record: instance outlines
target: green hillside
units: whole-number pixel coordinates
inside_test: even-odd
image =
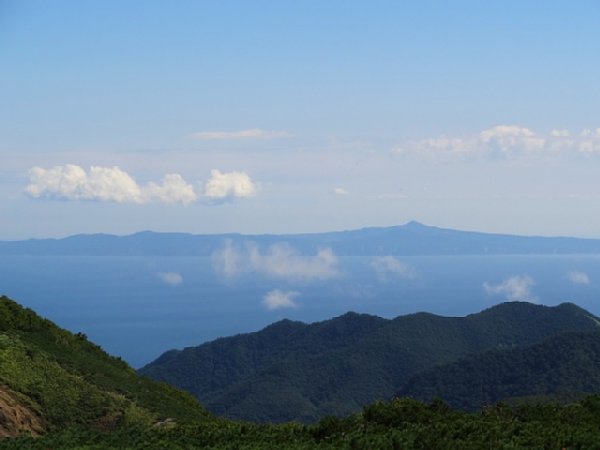
[[[521,398],[562,401],[580,398],[587,394],[600,392],[600,331],[590,333],[567,333],[552,337],[540,343],[531,346],[509,350],[492,350],[467,356],[453,363],[437,367],[413,377],[403,389],[399,391],[398,396],[407,396],[429,401],[435,398],[441,398],[453,407],[473,411],[502,400]]]
[[[0,300],[0,407],[0,435],[9,436],[24,431],[35,435],[76,425],[110,429],[129,423],[151,423],[168,418],[185,422],[202,420],[209,416],[191,395],[140,376],[121,359],[109,356],[98,346],[88,341],[84,335],[67,332],[4,296]]]
[[[392,320],[351,313],[330,320],[309,325],[285,320],[272,325],[259,332],[220,339],[200,346],[166,353],[140,371],[144,375],[178,386],[196,395],[208,410],[226,417],[263,422],[284,422],[292,420],[311,422],[328,415],[342,416],[356,412],[373,401],[393,397],[413,375],[437,365],[452,362],[470,353],[495,348],[509,348],[531,344],[565,331],[592,331],[598,328],[596,320],[590,313],[572,304],[549,307],[518,302],[506,303],[466,317],[452,318],[423,313],[402,316]]]
[[[359,413],[343,418],[327,417],[313,426],[294,423],[275,425],[237,422],[208,415],[190,395],[141,377],[121,360],[109,356],[83,336],[69,333],[5,297],[0,297],[0,448],[20,450],[100,449],[179,450],[210,449],[287,449],[298,450],[327,449],[466,449],[597,448],[600,441],[600,397],[592,396],[566,406],[525,403],[512,407],[500,405],[486,408],[479,413],[468,413],[452,409],[440,401],[427,404],[411,399],[399,399],[389,402],[378,402],[364,407]],[[344,336],[350,331],[378,330],[385,321],[367,316],[350,315],[344,319],[338,318],[332,328],[326,323],[316,324],[313,337],[329,339],[340,348]],[[301,323],[284,322],[268,328],[273,338],[291,330],[305,328]],[[585,341],[590,335],[575,334]],[[311,351],[296,347],[299,353]],[[576,340],[572,349],[582,344]],[[568,310],[582,312],[567,305]]]
[[[582,449],[591,450],[600,448],[600,397],[593,396],[567,406],[528,404],[513,408],[502,406],[490,407],[479,413],[467,413],[453,410],[439,401],[428,405],[409,398],[369,405],[359,414],[341,419],[330,417],[315,425],[305,426],[296,424],[258,425],[221,420],[182,425],[167,429],[152,427],[123,427],[110,433],[92,429],[74,428],[36,438],[24,438],[0,441],[0,448],[19,450],[75,449],[98,450],[102,449],[177,450],[209,449],[216,450],[262,450],[269,449],[312,450],[316,449],[331,450],[345,449],[380,450],[410,449],[419,450]]]

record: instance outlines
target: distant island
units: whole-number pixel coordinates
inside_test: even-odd
[[[337,256],[367,256],[390,255],[404,256],[423,255],[514,255],[543,254],[600,254],[600,239],[589,239],[566,237],[521,236],[463,231],[434,227],[413,221],[400,226],[366,228],[355,230],[305,234],[263,234],[259,235],[217,234],[161,233],[146,231],[124,236],[104,234],[82,234],[59,239],[33,239],[17,241],[0,241],[0,255],[77,256],[210,256],[228,241],[238,245],[251,242],[263,247],[284,242],[300,253],[313,254],[321,248],[330,248]]]

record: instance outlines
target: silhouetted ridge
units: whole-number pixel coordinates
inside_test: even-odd
[[[268,326],[261,330],[265,335],[275,334],[276,335],[283,333],[292,333],[304,328],[306,325],[305,323],[298,321],[293,321],[289,319],[283,319]]]
[[[417,221],[410,221],[403,225],[404,228],[410,229],[414,229],[433,228],[428,226],[427,226]]]
[[[313,254],[320,248],[329,247],[338,256],[419,255],[495,255],[540,254],[600,254],[600,239],[589,239],[558,237],[521,236],[463,231],[435,227],[412,221],[403,225],[388,227],[373,227],[347,231],[274,235],[265,234],[255,235],[243,235],[234,233],[214,235],[199,235],[184,233],[163,233],[144,231],[126,236],[118,236],[102,234],[78,235],[60,239],[35,239],[23,241],[0,242],[0,255],[88,255],[141,256],[145,255],[160,256],[209,256],[221,248],[226,240],[241,246],[250,241],[264,248],[284,241],[303,254]]]
[[[471,353],[492,349],[531,345],[551,336],[568,331],[592,331],[598,328],[594,316],[574,305],[566,304],[554,307],[515,302],[499,305],[465,317],[444,317],[422,312],[398,317],[390,320],[364,314],[350,313],[328,320],[309,324],[287,321],[278,322],[258,332],[223,338],[178,352],[168,352],[168,359],[162,357],[141,369],[142,373],[158,380],[167,381],[196,395],[207,408],[218,414],[241,419],[280,422],[291,420],[313,421],[326,415],[342,415],[357,411],[366,404],[393,396],[415,374],[441,364],[451,363]]]
[[[489,350],[464,357],[457,362],[423,372],[423,378],[435,376],[436,370],[444,371],[439,383],[428,381],[424,388],[443,387],[454,389],[456,400],[486,406],[478,414],[466,414],[452,409],[437,399],[428,405],[408,398],[366,405],[359,414],[340,419],[329,417],[312,426],[293,424],[261,426],[245,422],[234,422],[207,415],[189,395],[141,377],[119,359],[110,357],[80,334],[73,335],[2,296],[0,303],[0,447],[9,449],[90,448],[188,449],[275,448],[287,449],[380,448],[487,448],[491,445],[500,448],[595,448],[599,435],[600,396],[589,396],[569,406],[541,405],[531,401],[568,400],[599,390],[600,333],[565,333],[547,338],[540,343],[508,351]],[[305,392],[297,390],[295,384],[277,384],[289,380],[288,362],[293,374],[302,368],[294,358],[270,364],[249,382],[242,382],[221,397],[225,403],[244,397],[243,407],[254,406],[258,420],[271,420],[273,405],[277,414],[286,413],[280,404],[273,404],[272,392],[279,393],[288,408],[296,411],[301,419],[308,420],[315,411],[335,413],[339,401],[344,400],[334,388],[341,386],[355,393],[354,402],[357,406],[370,386],[355,383],[352,375],[362,368],[366,376],[386,378],[380,366],[367,366],[373,359],[363,359],[355,366],[344,351],[340,356],[325,350],[322,356],[341,371],[321,371],[323,359],[312,354],[301,354],[316,365],[317,375],[298,381],[318,383],[318,390]],[[305,337],[325,336],[332,331],[371,329],[352,345],[365,350],[364,343],[376,344],[369,336],[381,333],[388,337],[398,322],[351,313],[317,324],[305,324],[284,320],[257,333],[229,338],[233,340],[250,336],[256,340],[263,333],[301,334]],[[466,318],[446,318],[420,313],[404,319],[454,323]],[[495,399],[509,394],[526,395],[507,399],[522,405],[516,408],[488,405]],[[572,304],[549,309],[574,311],[589,322],[595,321]],[[238,344],[233,356],[244,354],[246,346]],[[481,386],[480,397],[473,397],[473,387]],[[412,388],[418,388],[418,376],[409,382]],[[179,355],[186,351],[166,353]]]
[[[496,349],[466,356],[453,363],[436,367],[414,376],[396,395],[407,396],[426,401],[440,398],[453,407],[473,411],[501,400],[524,398],[543,400],[573,400],[591,393],[600,393],[600,331],[584,333],[566,333],[550,337],[539,343],[524,347],[500,350]]]

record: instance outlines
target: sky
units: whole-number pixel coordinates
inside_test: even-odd
[[[385,1],[162,1],[0,0],[0,240],[69,236],[80,233],[127,234],[143,230],[203,233],[280,233],[313,232],[396,225],[414,220],[442,227],[503,233],[600,237],[600,5],[597,1],[411,2]]]

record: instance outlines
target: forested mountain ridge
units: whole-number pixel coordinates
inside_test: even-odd
[[[489,254],[504,255],[533,254],[600,254],[600,239],[560,237],[523,236],[455,230],[424,225],[417,222],[410,222],[400,226],[364,228],[356,230],[319,233],[242,235],[237,233],[208,235],[184,233],[162,233],[146,231],[124,236],[104,234],[82,234],[59,239],[33,239],[18,241],[0,241],[0,255],[35,255],[54,256],[75,255],[98,256],[209,256],[223,247],[226,240],[237,246],[249,242],[265,247],[284,242],[290,245],[300,253],[313,254],[321,248],[329,247],[339,256],[416,255],[485,255]]]
[[[584,333],[565,333],[550,337],[539,343],[524,347],[500,350],[496,349],[469,355],[452,363],[436,367],[416,375],[396,394],[400,397],[407,396],[426,401],[440,398],[455,408],[471,411],[476,411],[487,405],[491,405],[501,400],[508,401],[526,398],[540,400],[572,400],[593,393],[600,393],[600,331]]]
[[[196,421],[206,419],[209,415],[192,396],[169,386],[140,376],[121,359],[109,356],[98,346],[89,342],[83,333],[74,334],[62,329],[2,295],[0,299],[0,407],[0,435],[10,436],[22,433],[41,434],[77,425],[111,429],[126,423],[153,423],[159,420],[169,418],[179,421]]]
[[[399,399],[367,405],[359,413],[343,418],[328,417],[316,424],[307,426],[296,423],[265,425],[231,421],[207,415],[192,397],[165,385],[141,378],[123,362],[106,354],[82,335],[69,333],[4,297],[0,298],[0,448],[17,450],[80,449],[99,450],[109,448],[149,450],[238,449],[254,450],[272,448],[295,450],[382,449],[410,448],[422,450],[500,448],[528,449],[533,448],[595,448],[600,438],[600,396],[591,396],[566,406],[527,403],[514,407],[490,406],[475,414],[453,410],[439,400],[428,405],[412,399]],[[349,313],[331,329],[323,323],[314,334],[340,340],[347,330],[361,329],[363,318],[368,322],[366,329],[379,329],[383,319]],[[300,330],[303,326],[297,322],[283,321],[267,330],[276,337],[290,329]],[[567,305],[572,312],[586,314]]]
[[[401,316],[391,320],[351,313],[326,321],[309,324],[284,320],[257,332],[224,338],[195,347],[170,351],[140,370],[142,374],[180,387],[196,395],[207,409],[226,417],[265,422],[282,422],[293,420],[311,422],[327,415],[343,415],[358,411],[366,404],[393,396],[413,375],[437,365],[452,362],[470,353],[495,348],[508,348],[536,343],[547,337],[567,331],[594,331],[598,329],[597,318],[573,304],[565,303],[553,308],[521,302],[513,302],[499,305],[465,317],[444,317],[423,313]]]

